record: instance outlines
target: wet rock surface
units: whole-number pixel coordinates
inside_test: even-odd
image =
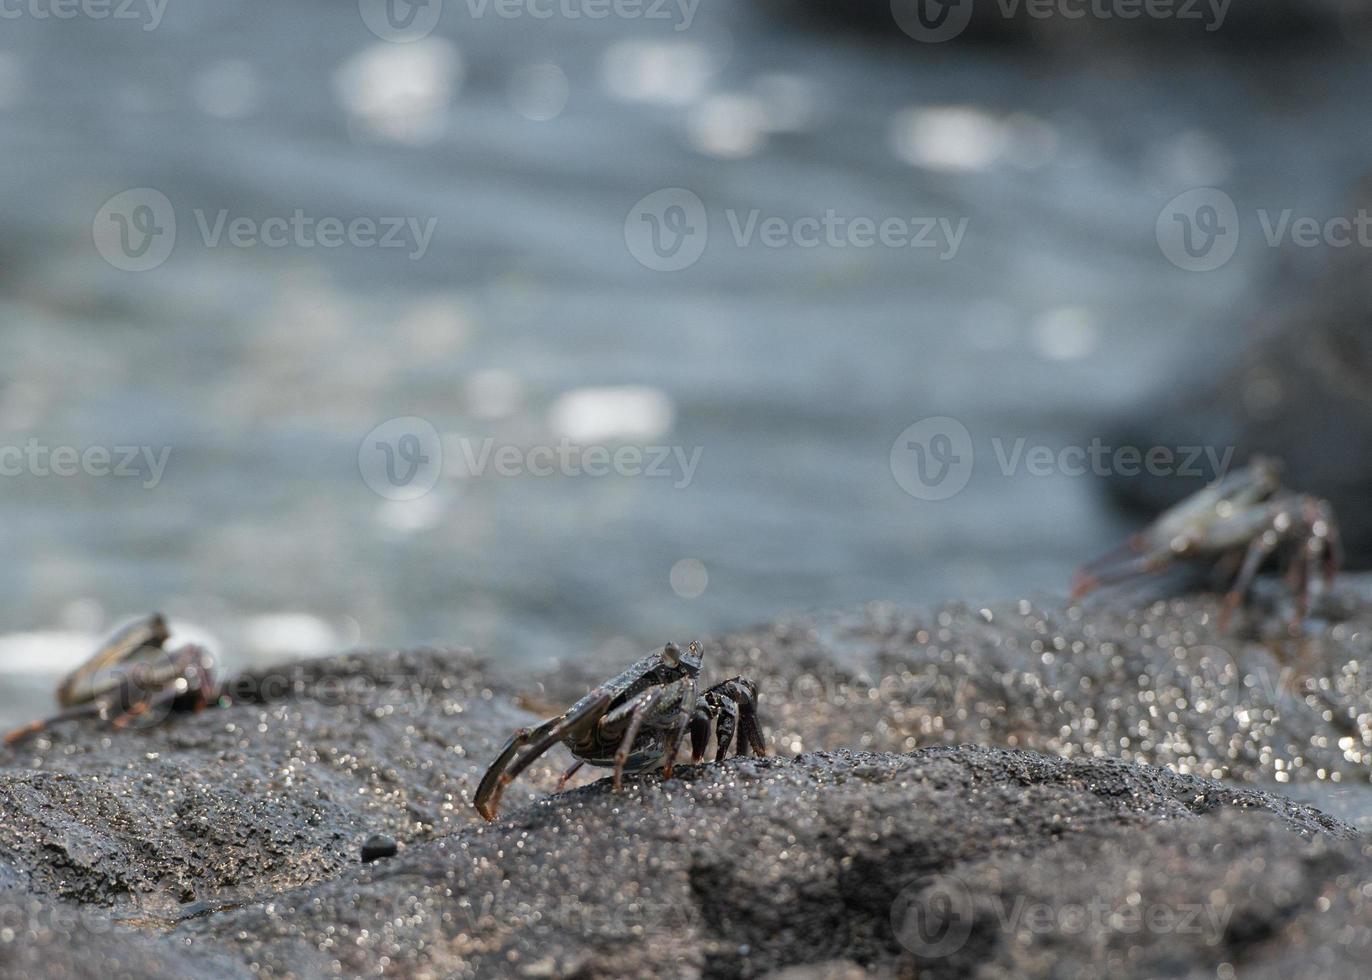
[[[498,824],[482,824],[469,805],[480,772],[512,728],[540,719],[605,674],[595,657],[534,682],[502,676],[463,652],[357,654],[246,675],[235,683],[236,705],[118,734],[87,722],[65,725],[0,757],[0,974],[207,976],[370,974],[457,976],[843,976],[1356,975],[1372,947],[1372,853],[1350,824],[1262,789],[1366,791],[1372,708],[1357,682],[1369,668],[1369,582],[1346,578],[1301,639],[1288,634],[1275,589],[1226,638],[1212,627],[1218,601],[1205,595],[1137,605],[1116,596],[1085,608],[1030,601],[913,611],[878,605],[841,615],[796,618],[706,644],[711,679],[742,673],[760,682],[771,757],[679,769],[680,779],[634,778],[616,795],[600,772],[584,772],[565,795],[550,796],[566,754],[559,748],[510,787]],[[399,855],[364,866],[358,853],[372,834],[394,837]]]

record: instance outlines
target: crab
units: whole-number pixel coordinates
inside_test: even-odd
[[[96,716],[121,729],[154,710],[197,710],[222,701],[211,656],[202,646],[188,644],[169,651],[165,647],[171,633],[163,616],[155,613],[126,625],[111,635],[92,657],[63,679],[55,694],[61,711],[51,718],[31,723],[4,736],[3,743],[10,746],[66,720]]]
[[[1290,586],[1296,600],[1295,625],[1304,620],[1318,578],[1329,586],[1343,561],[1337,522],[1327,501],[1283,488],[1279,461],[1257,455],[1244,467],[1223,477],[1163,513],[1154,523],[1115,550],[1077,570],[1073,585],[1073,599],[1079,599],[1099,587],[1163,569],[1177,562],[1214,562],[1234,575],[1217,624],[1224,632],[1263,564],[1275,553],[1285,562]]]
[[[596,687],[563,713],[532,729],[521,728],[511,736],[484,775],[474,797],[474,807],[487,821],[495,821],[503,791],[519,774],[560,741],[569,748],[576,761],[559,779],[557,793],[584,764],[614,769],[613,789],[621,790],[624,773],[636,774],[659,770],[670,780],[682,739],[689,733],[693,763],[703,760],[713,728],[717,745],[715,763],[722,762],[736,738],[736,755],[765,755],[765,744],[757,717],[758,686],[746,678],[734,677],[698,694],[698,680],[703,660],[702,645],[693,641],[683,650],[669,641],[660,651],[644,656],[618,675]]]

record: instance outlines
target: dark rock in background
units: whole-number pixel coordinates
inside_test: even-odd
[[[1314,299],[1287,313],[1242,355],[1241,362],[1212,385],[1186,387],[1169,398],[1158,399],[1161,410],[1144,411],[1122,425],[1109,441],[1115,446],[1205,446],[1235,450],[1234,466],[1255,454],[1275,455],[1285,463],[1285,483],[1290,489],[1326,498],[1333,505],[1341,530],[1350,567],[1372,567],[1372,407],[1372,292],[1368,287],[1366,256],[1336,264],[1328,276],[1303,291]],[[1200,488],[1205,479],[1142,474],[1110,476],[1109,487],[1120,501],[1144,515],[1156,513]]]
[[[845,4],[826,0],[758,0],[780,17],[826,24],[838,23],[896,38],[924,39],[951,33],[950,40],[969,42],[1092,42],[1103,38],[1136,40],[1151,38],[1172,41],[1183,38],[1219,44],[1276,42],[1286,45],[1298,40],[1364,39],[1372,35],[1372,5],[1363,0],[1231,0],[1217,13],[1218,0],[1176,0],[1155,5],[1160,14],[1147,17],[1145,0],[1057,0],[1049,6],[1040,0],[851,0]],[[939,24],[966,25],[954,33],[951,26],[940,32]],[[1098,8],[1113,14],[1105,17],[1092,14]],[[1082,15],[1062,16],[1060,10]],[[1049,17],[1041,12],[1051,7]]]
[[[842,616],[803,617],[706,645],[711,679],[742,671],[760,682],[772,757],[680,769],[681,779],[631,778],[621,795],[595,770],[562,796],[549,796],[566,756],[558,748],[511,786],[498,824],[484,825],[469,806],[477,778],[510,729],[555,711],[615,664],[562,668],[531,689],[491,673],[467,654],[359,654],[247,674],[233,684],[239,704],[119,734],[88,721],[60,726],[0,758],[0,975],[264,976],[376,973],[454,976],[799,976],[898,975],[1213,976],[1227,965],[1261,976],[1356,975],[1372,948],[1372,854],[1349,824],[1240,780],[1302,793],[1346,786],[1349,817],[1365,818],[1372,717],[1359,679],[1372,669],[1372,581],[1348,579],[1304,641],[1292,639],[1263,603],[1248,612],[1235,638],[1214,632],[1214,596],[1135,605],[1108,596],[1087,608],[1023,602],[978,609],[956,603],[924,613],[877,606]],[[397,858],[360,866],[358,840],[381,832],[406,845]]]

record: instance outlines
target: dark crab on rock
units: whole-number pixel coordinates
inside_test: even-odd
[[[116,631],[89,659],[64,678],[55,695],[61,711],[53,717],[26,725],[3,736],[3,745],[14,745],[61,722],[97,716],[119,730],[137,722],[141,724],[159,720],[174,711],[198,710],[223,701],[210,653],[200,645],[188,644],[170,650],[165,647],[172,634],[163,616],[156,613],[136,620]]]
[[[1114,551],[1078,570],[1073,586],[1073,598],[1078,600],[1099,587],[1163,569],[1177,562],[1213,562],[1232,580],[1218,622],[1222,632],[1249,590],[1258,571],[1274,555],[1284,563],[1296,606],[1293,626],[1304,619],[1318,582],[1331,583],[1343,560],[1338,526],[1329,503],[1321,499],[1289,490],[1281,483],[1281,463],[1268,457],[1256,456],[1243,468],[1228,474],[1160,515],[1155,522]]]
[[[614,768],[614,789],[621,789],[623,775],[661,770],[665,778],[671,778],[679,747],[689,731],[693,762],[702,761],[713,729],[717,744],[715,762],[721,762],[737,738],[737,755],[765,754],[765,744],[756,714],[757,686],[751,681],[737,676],[698,694],[698,681],[703,659],[701,645],[692,641],[684,651],[669,641],[661,651],[644,656],[620,674],[595,688],[562,714],[532,729],[517,729],[482,778],[473,802],[478,811],[487,821],[495,820],[504,788],[548,750],[560,742],[566,745],[576,760],[560,779],[558,791],[583,764]]]

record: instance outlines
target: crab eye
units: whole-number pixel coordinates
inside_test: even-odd
[[[664,661],[668,666],[675,667],[679,665],[681,656],[681,652],[675,643],[669,642],[663,648],[662,656]]]

